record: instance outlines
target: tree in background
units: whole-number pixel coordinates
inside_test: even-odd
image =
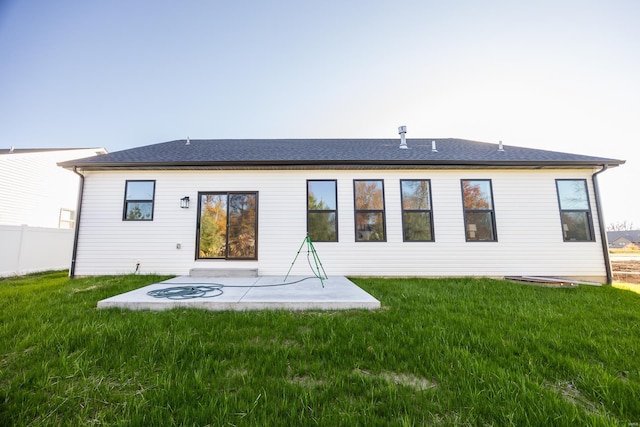
[[[200,242],[199,246],[200,256],[204,258],[225,257],[226,245],[227,215],[227,204],[226,195],[216,195],[210,194],[208,195],[203,195],[200,230]]]
[[[402,180],[403,233],[404,241],[428,241],[432,240],[431,225],[430,200],[430,188],[429,181],[423,180]]]
[[[385,234],[383,210],[384,210],[382,181],[378,180],[373,180],[369,181],[355,181],[355,212],[357,240],[364,241],[383,241],[385,238]]]
[[[201,206],[199,252],[201,258],[255,258],[255,253],[257,217],[257,200],[255,194],[227,193],[202,195]]]
[[[611,223],[607,226],[607,230],[610,231],[629,231],[634,230],[634,226],[632,222],[627,222],[626,220],[621,222]]]
[[[227,241],[229,248],[228,255],[235,258],[251,258],[255,257],[255,251],[257,215],[257,199],[255,194],[229,194],[228,227]]]
[[[336,215],[324,201],[318,200],[314,194],[309,190],[308,199],[308,209],[311,211],[308,216],[308,227],[309,237],[314,241],[337,241],[336,219]]]

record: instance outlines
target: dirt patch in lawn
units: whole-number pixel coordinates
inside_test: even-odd
[[[619,282],[629,283],[636,284],[640,284],[640,260],[633,259],[635,260],[630,260],[612,261],[612,265],[613,275],[614,281]]]

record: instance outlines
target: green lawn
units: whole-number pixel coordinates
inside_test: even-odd
[[[195,310],[147,311],[96,310],[96,301],[164,279],[156,276],[97,277],[68,280],[64,271],[0,280],[0,425],[119,425],[306,426],[535,425],[546,426],[605,425],[638,426],[640,422],[640,294],[612,287],[545,288],[489,279],[353,279],[356,283],[380,300],[383,308],[377,311],[285,312],[211,312]]]

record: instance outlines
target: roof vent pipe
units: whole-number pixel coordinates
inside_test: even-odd
[[[401,138],[401,142],[399,148],[402,149],[408,149],[405,136],[407,130],[406,126],[400,126],[398,129],[398,133],[399,133]]]
[[[499,140],[498,151],[503,152],[504,150],[503,144],[501,140],[500,142]]]
[[[185,146],[186,145],[190,145],[190,138],[188,137],[187,137]]]
[[[431,151],[435,153],[436,152],[438,152],[436,145],[436,141],[434,140],[432,140],[432,149]]]

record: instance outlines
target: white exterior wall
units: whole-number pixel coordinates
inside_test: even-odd
[[[79,177],[72,172],[57,166],[57,162],[93,156],[98,152],[105,153],[105,149],[71,149],[27,152],[17,152],[0,155],[0,224],[7,225],[28,225],[34,227],[58,228],[61,208],[76,212],[79,181]]]
[[[327,170],[181,171],[86,171],[86,175],[76,268],[76,275],[133,273],[139,262],[141,273],[188,274],[191,268],[257,268],[261,275],[286,275],[306,235],[306,180],[311,179],[336,179],[338,187],[338,210],[339,242],[315,242],[315,249],[328,275],[373,276],[501,276],[519,275],[571,277],[604,282],[606,272],[591,176],[594,170],[533,170],[449,169],[445,170]],[[196,244],[197,193],[202,192],[225,191],[258,192],[258,261],[195,260]],[[555,179],[587,179],[595,237],[593,242],[563,242]],[[490,179],[492,184],[498,242],[465,242],[460,179]],[[429,179],[431,183],[435,242],[403,242],[400,197],[400,179]],[[353,179],[384,179],[387,242],[355,242],[353,188]],[[122,221],[125,180],[156,180],[154,221]],[[305,245],[290,274],[305,275],[312,273],[307,263]],[[190,209],[180,209],[180,198],[190,196]]]

